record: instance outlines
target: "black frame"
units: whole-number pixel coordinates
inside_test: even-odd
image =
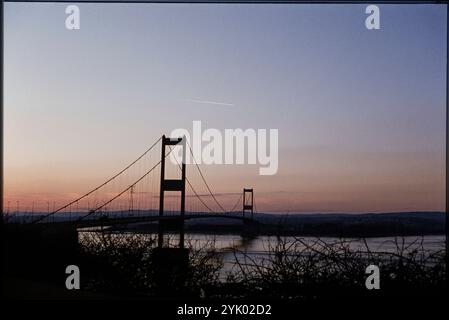
[[[448,164],[449,154],[449,92],[449,65],[448,61],[449,43],[449,6],[448,1],[402,1],[398,0],[394,1],[382,0],[368,1],[364,0],[360,1],[332,0],[319,0],[317,1],[309,0],[209,0],[113,0],[1,0],[0,13],[0,20],[2,23],[0,59],[1,61],[1,69],[2,76],[0,80],[0,109],[1,133],[3,138],[4,129],[3,107],[4,99],[3,83],[4,79],[3,66],[4,68],[4,12],[3,10],[4,2],[17,3],[76,3],[80,4],[85,3],[125,3],[134,4],[143,3],[176,4],[216,4],[220,3],[233,4],[368,4],[403,4],[407,5],[420,4],[446,4],[446,180],[445,211],[446,259],[446,274],[448,274],[449,268],[449,260],[447,254],[449,247],[448,230],[449,232],[449,221],[448,217],[449,209],[449,168]],[[3,139],[0,139],[1,157],[0,164],[1,168],[0,174],[1,178],[0,187],[0,192],[1,196],[0,203],[3,209]],[[3,210],[0,219],[1,228],[3,228]],[[375,307],[378,301],[372,301],[371,307]],[[298,313],[297,308],[292,308],[293,313]],[[446,278],[446,286],[449,290],[449,282]],[[164,303],[156,308],[164,308]],[[277,311],[282,312],[286,311],[279,308]],[[375,310],[370,307],[370,312]],[[221,303],[219,300],[217,305]],[[332,309],[330,312],[336,311]],[[189,302],[194,303],[194,301]]]

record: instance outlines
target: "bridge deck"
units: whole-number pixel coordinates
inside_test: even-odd
[[[179,215],[173,215],[157,216],[153,215],[149,216],[139,216],[117,217],[103,217],[96,219],[89,219],[83,220],[76,222],[70,221],[52,222],[47,224],[53,225],[58,224],[62,224],[66,225],[73,224],[79,228],[89,227],[104,226],[109,226],[127,224],[158,221],[164,220],[168,221],[173,220],[180,220],[201,219],[208,218],[206,219],[217,218],[223,218],[227,219],[240,220],[246,223],[255,222],[252,219],[244,217],[232,215],[220,214],[187,214],[183,216]],[[41,226],[47,223],[40,223]]]

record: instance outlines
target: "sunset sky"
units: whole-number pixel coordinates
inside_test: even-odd
[[[445,202],[446,36],[446,10],[444,5],[381,5],[381,30],[365,29],[365,5],[127,4],[80,4],[81,30],[65,29],[66,4],[20,3],[5,3],[4,24],[4,208],[9,202],[13,208],[18,200],[25,209],[31,201],[64,203],[98,185],[135,158],[158,138],[177,128],[191,129],[193,120],[201,120],[204,128],[279,129],[279,172],[272,176],[259,176],[259,165],[221,165],[203,166],[204,173],[213,190],[219,193],[238,193],[245,187],[254,187],[259,211],[280,212],[354,212],[443,211]],[[233,201],[223,198],[223,203],[229,207]]]

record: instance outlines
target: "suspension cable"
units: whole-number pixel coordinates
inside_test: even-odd
[[[240,195],[237,201],[233,207],[229,212],[233,212],[236,208],[243,196],[243,194],[240,194]]]
[[[211,209],[203,200],[199,194],[198,194],[193,186],[190,182],[188,178],[186,176],[185,179],[190,187],[194,193],[195,195],[200,201],[209,211],[213,213],[217,213],[216,211]],[[180,170],[182,170],[182,169],[181,165],[176,157],[175,158],[175,159]],[[171,146],[169,145],[170,151],[171,153],[172,149]]]
[[[187,139],[186,138],[186,142],[188,146],[193,159],[196,166],[199,172],[201,177],[207,188],[212,197],[223,212],[227,212],[226,211],[223,207],[218,201],[213,193],[212,193],[211,189],[206,181],[204,176],[193,154],[192,148],[191,147]]]
[[[37,223],[58,212],[83,199],[104,186],[116,178],[132,166],[137,162],[156,146],[158,142],[163,138],[161,137],[155,141],[148,149],[135,160],[119,172],[102,184],[95,188],[78,198],[74,200],[52,212],[40,217],[34,221],[30,222],[33,224]]]
[[[74,222],[78,222],[95,213],[99,210],[113,201],[119,197],[132,188],[154,170],[162,161],[162,159],[157,163],[153,166],[153,167],[137,180],[136,181],[121,192],[100,206],[95,209],[91,210],[88,214],[81,217],[77,220]],[[165,158],[171,153],[171,149],[170,152],[167,153],[164,158]]]

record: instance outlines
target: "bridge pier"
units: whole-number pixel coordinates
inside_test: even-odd
[[[189,249],[185,248],[175,248],[159,247],[154,249],[152,256],[152,260],[154,268],[154,273],[155,287],[158,294],[160,296],[170,297],[175,295],[181,291],[185,287],[186,277],[189,267]]]
[[[162,220],[164,219],[159,220],[158,225],[158,247],[161,248],[164,246],[163,240],[164,238],[164,234],[168,231],[174,231],[178,232],[179,236],[179,248],[184,248],[184,220],[185,219],[182,218],[178,219],[172,219]]]

